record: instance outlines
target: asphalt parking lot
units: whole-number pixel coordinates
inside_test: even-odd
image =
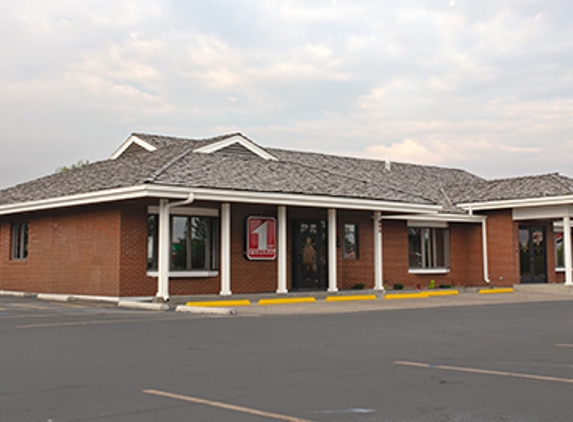
[[[573,304],[569,295],[518,293],[481,296],[468,293],[453,297],[346,302],[240,307],[234,317],[124,309],[108,303],[56,302],[15,298],[0,298],[1,367],[0,374],[0,420],[15,421],[227,421],[289,420],[294,421],[569,421],[573,406],[569,398],[573,392]]]

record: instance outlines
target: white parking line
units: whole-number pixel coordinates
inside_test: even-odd
[[[432,369],[436,369],[480,374],[502,376],[517,378],[531,379],[534,380],[547,381],[573,384],[573,379],[552,377],[548,376],[543,376],[510,372],[463,367],[459,367],[444,365],[437,365],[424,363],[403,361],[395,361],[394,364],[399,365],[417,367]]]
[[[45,323],[35,324],[19,325],[15,327],[18,329],[43,328],[74,326],[99,325],[103,324],[126,323],[132,323],[147,322],[151,321],[155,322],[174,321],[180,321],[182,318],[169,318],[153,319],[145,318],[129,319],[124,319],[97,320],[81,321],[62,322],[56,323]]]
[[[308,420],[290,416],[273,413],[250,408],[214,401],[193,397],[172,393],[152,389],[143,390],[144,393],[190,402],[239,412],[246,413],[267,418],[292,422],[313,422]]]
[[[559,343],[555,344],[556,347],[560,347],[573,348],[573,344],[566,344]]]

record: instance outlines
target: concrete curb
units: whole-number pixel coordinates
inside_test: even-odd
[[[0,290],[0,296],[9,297],[28,298],[32,298],[37,296],[38,295],[34,293],[26,292],[12,291]]]
[[[70,295],[58,294],[54,294],[38,293],[36,297],[41,300],[52,301],[64,302],[68,302],[70,298]]]
[[[175,308],[175,312],[181,312],[199,314],[227,315],[236,315],[237,313],[236,309],[230,308],[205,307],[182,305],[180,305]]]
[[[142,302],[124,301],[119,301],[117,305],[119,307],[134,309],[146,310],[161,311],[166,311],[170,309],[169,305],[162,303],[146,303]]]

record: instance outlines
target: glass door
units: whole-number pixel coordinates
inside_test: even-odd
[[[322,290],[327,288],[327,239],[326,220],[293,220],[292,239],[292,285],[293,289],[309,289]]]
[[[547,283],[546,255],[546,236],[545,227],[537,226],[519,226],[519,233],[520,272],[520,279],[521,283]]]

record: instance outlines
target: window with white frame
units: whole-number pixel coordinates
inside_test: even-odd
[[[554,238],[555,268],[560,271],[562,271],[565,269],[564,248],[564,241],[563,226],[554,226]]]
[[[11,257],[12,260],[26,260],[28,257],[28,223],[14,223],[11,227],[12,240]]]
[[[409,269],[413,270],[418,269],[449,269],[449,228],[408,227],[408,241],[409,263]]]
[[[170,271],[192,271],[217,270],[219,266],[219,219],[214,217],[185,215],[171,215],[170,220],[170,236],[171,240]],[[148,234],[147,269],[152,272],[158,269],[158,215],[148,215]]]
[[[343,259],[358,259],[358,229],[357,224],[351,223],[345,223],[344,226],[343,251]]]

